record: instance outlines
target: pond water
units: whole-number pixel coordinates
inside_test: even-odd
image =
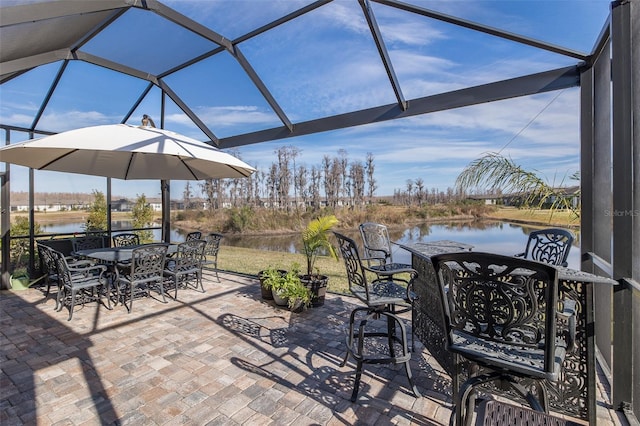
[[[498,221],[472,221],[414,225],[410,227],[389,228],[390,240],[400,243],[408,243],[425,242],[441,240],[452,240],[473,245],[475,251],[483,251],[511,255],[524,251],[529,233],[536,229],[531,226]],[[287,235],[249,236],[237,236],[227,235],[222,241],[222,245],[235,246],[275,251],[300,252],[302,243],[299,234],[285,234]],[[82,224],[78,223],[60,224],[42,225],[45,232],[50,233],[63,233],[82,232]],[[571,268],[580,269],[580,259],[579,234],[569,255],[568,263]],[[410,263],[412,255],[399,247],[394,246],[393,258],[395,262]],[[170,237],[171,241],[180,241],[184,240],[186,232],[176,229],[172,229]],[[130,222],[124,221],[114,221],[113,230],[132,228]],[[361,241],[358,230],[348,232],[342,232],[353,238],[357,243]],[[153,230],[155,240],[161,240],[161,229]]]

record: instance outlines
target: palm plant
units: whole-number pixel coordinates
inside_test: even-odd
[[[335,215],[325,215],[313,220],[309,222],[306,229],[302,231],[303,246],[303,250],[306,257],[307,265],[307,275],[312,277],[314,270],[315,262],[322,249],[326,249],[331,257],[337,260],[338,257],[336,249],[329,239],[329,232],[339,221]]]
[[[533,171],[528,171],[516,164],[512,160],[497,153],[490,152],[470,163],[457,178],[456,186],[459,191],[466,192],[472,188],[489,188],[493,190],[500,189],[503,193],[522,194],[525,206],[539,207],[549,203],[551,212],[557,209],[567,209],[579,217],[579,210],[574,207],[569,197],[559,189],[547,183]],[[579,174],[575,173],[571,178],[579,181]]]

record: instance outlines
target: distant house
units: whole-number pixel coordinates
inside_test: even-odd
[[[517,207],[522,205],[524,201],[528,198],[528,194],[524,193],[516,193],[512,194],[477,194],[466,196],[470,200],[483,201],[485,205],[496,205],[513,206]],[[580,186],[571,186],[573,187],[555,188],[558,193],[563,195],[570,200],[569,203],[572,208],[577,208],[580,204]],[[552,195],[542,207],[545,208],[550,208],[553,203],[558,199]]]
[[[478,195],[468,195],[467,199],[475,201],[480,201],[487,205],[493,205],[504,204],[504,196],[501,194],[482,194]]]
[[[117,211],[121,212],[130,211],[132,210],[132,204],[129,200],[122,198],[123,199],[116,200],[112,200],[111,205],[111,210],[113,211]]]

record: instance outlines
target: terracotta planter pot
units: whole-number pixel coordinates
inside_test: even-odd
[[[311,304],[312,307],[318,307],[324,305],[327,286],[328,284],[328,276],[322,275],[315,276],[304,275],[300,275],[300,279],[305,286],[310,289],[313,294]]]

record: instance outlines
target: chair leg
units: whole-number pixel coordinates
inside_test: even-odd
[[[59,311],[59,307],[61,302],[62,288],[61,290],[60,285],[58,285],[58,291],[57,291],[55,300],[56,302],[55,308],[54,308],[56,312]]]
[[[197,283],[199,283],[200,287],[202,293],[205,293],[204,287],[203,286],[202,271],[201,269],[197,271]]]
[[[163,303],[168,303],[166,299],[166,297],[164,289],[164,279],[162,278],[160,278],[158,282],[158,283],[160,290],[161,296],[162,294]]]
[[[413,381],[412,371],[411,370],[410,366],[409,361],[404,362],[405,370],[408,380],[410,386],[415,397],[418,398],[422,397],[421,393],[418,391],[417,387]]]
[[[351,396],[351,400],[352,402],[356,402],[360,384],[362,373],[363,368],[363,364],[362,361],[358,360],[357,363],[356,372],[353,391]]]
[[[111,308],[110,297],[110,286],[107,282],[99,286],[103,288],[97,288],[96,290],[98,293],[98,299],[99,297],[98,304],[103,303],[102,300],[101,295],[101,291],[105,291],[107,302],[107,309],[109,310],[113,309]]]
[[[129,287],[129,306],[126,305],[126,296],[125,294],[125,299],[123,299],[124,302],[129,314],[132,312],[132,307],[134,296],[133,294],[134,290],[134,286],[132,282]]]
[[[69,322],[72,318],[74,308],[76,299],[76,291],[77,290],[73,289],[71,291],[71,298],[69,310],[69,315],[68,320]]]

